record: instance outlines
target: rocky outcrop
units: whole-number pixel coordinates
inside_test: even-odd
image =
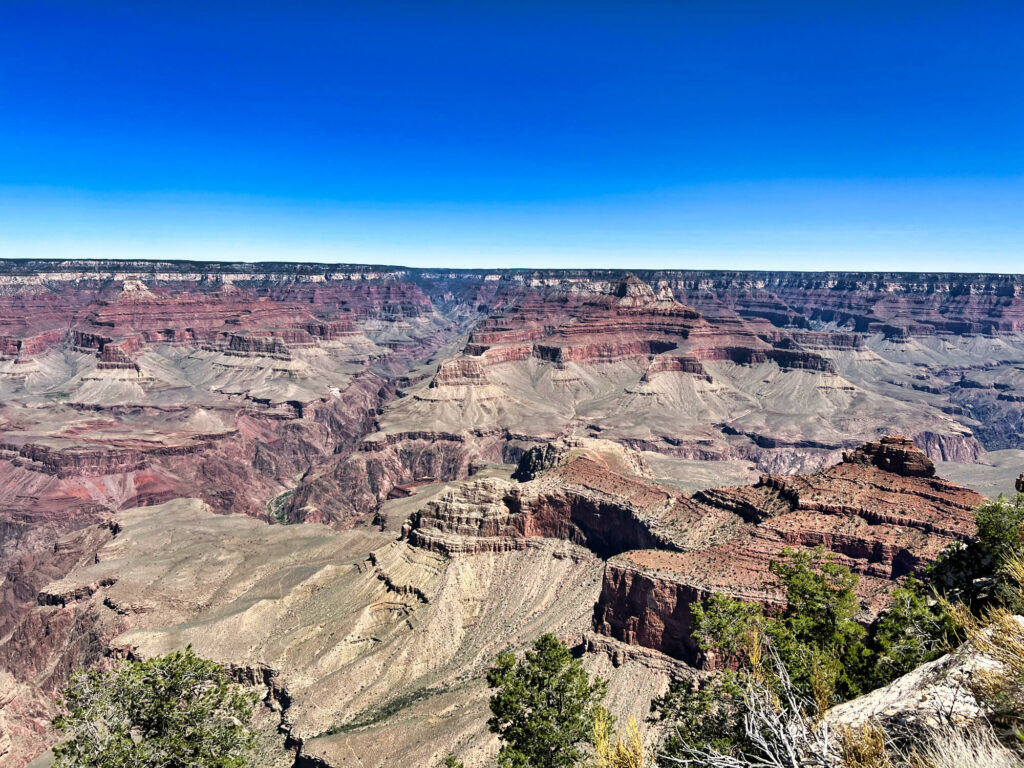
[[[437,372],[430,383],[430,388],[460,386],[468,386],[485,385],[489,383],[481,360],[468,357],[442,362]]]
[[[845,455],[842,463],[808,476],[766,476],[755,486],[709,490],[697,493],[685,502],[709,512],[734,514],[746,522],[727,543],[677,553],[631,552],[609,561],[600,603],[595,618],[595,629],[627,642],[635,642],[659,649],[692,663],[703,663],[690,634],[689,605],[719,591],[770,607],[780,600],[768,574],[768,563],[786,547],[822,547],[860,576],[858,588],[866,618],[883,608],[891,581],[921,569],[954,540],[967,538],[974,533],[973,511],[984,500],[978,494],[934,477],[934,465],[908,438],[894,437],[868,444]]]
[[[597,633],[612,637],[628,644],[653,649],[694,666],[701,666],[705,661],[693,636],[693,621],[690,606],[701,603],[717,592],[726,592],[734,596],[755,600],[766,605],[778,605],[762,590],[744,590],[744,586],[763,576],[761,570],[736,560],[719,563],[717,571],[700,572],[694,568],[695,560],[672,552],[645,550],[624,553],[607,561],[600,598],[595,608],[594,628]],[[745,572],[734,583],[732,579],[744,564]],[[684,572],[689,572],[692,578],[682,578]]]
[[[509,570],[497,589],[503,596],[548,567],[590,570],[574,609],[582,616],[600,594],[598,611],[575,628],[595,627],[594,641],[652,658],[661,651],[696,664],[686,607],[716,590],[771,604],[764,566],[786,546],[823,546],[860,575],[865,616],[878,609],[892,581],[923,566],[947,542],[970,534],[970,509],[978,498],[937,478],[929,460],[973,461],[986,450],[1024,447],[1024,284],[1018,276],[681,272],[417,270],[339,265],[4,261],[0,265],[0,630],[3,664],[18,690],[53,691],[71,666],[100,660],[109,627],[155,620],[153,604],[93,578],[62,584],[68,570],[89,559],[111,531],[96,526],[121,509],[197,495],[218,513],[239,513],[274,522],[314,522],[360,527],[387,498],[417,506],[407,534],[420,558],[453,553],[451,583],[464,583],[466,562],[530,562],[529,573]],[[381,627],[418,629],[412,610],[435,610],[435,593],[392,568],[362,559],[350,566],[385,596],[356,610],[350,639],[325,641],[316,659],[352,658],[381,643]],[[637,454],[623,445],[689,460],[752,461],[765,476],[754,486],[687,493],[653,482]],[[421,649],[425,670],[454,642],[446,636]],[[37,700],[20,696],[0,708],[29,718]],[[493,632],[471,651],[479,659],[492,651]],[[909,435],[921,453],[905,440],[878,439],[892,430]],[[584,434],[612,439],[602,444],[561,437]],[[489,465],[520,463],[515,478]],[[541,585],[535,605],[547,605],[549,585]]]
[[[524,453],[512,477],[522,482],[534,479],[542,472],[567,465],[576,458],[588,457],[599,462],[618,473],[648,478],[652,477],[650,470],[641,454],[611,442],[586,438],[566,438],[535,446]]]
[[[601,562],[585,549],[550,540],[536,550],[448,559],[395,540],[394,532],[373,529],[333,530],[319,525],[271,526],[240,516],[215,515],[198,500],[180,500],[117,514],[121,532],[96,557],[67,573],[63,586],[90,585],[116,573],[117,582],[66,606],[35,606],[20,640],[23,648],[50,643],[40,632],[47,622],[54,623],[57,651],[67,648],[62,623],[75,618],[75,638],[86,638],[111,657],[148,658],[192,644],[196,652],[226,665],[236,679],[258,687],[269,713],[256,721],[277,736],[273,744],[260,743],[260,763],[342,766],[355,753],[367,767],[434,764],[439,753],[457,752],[480,765],[492,762],[497,745],[487,730],[486,673],[495,655],[495,641],[519,649],[547,631],[576,646],[590,625],[590,610],[599,588]],[[638,654],[619,653],[617,669],[599,650],[584,660],[589,673],[614,680],[606,703],[617,717],[642,716],[651,696],[661,694],[675,668],[657,660],[648,668],[640,648]],[[55,734],[45,727],[54,707],[43,698],[38,719],[21,696],[7,706],[7,686],[0,687],[0,739],[8,732],[26,760],[52,742]],[[78,656],[75,662],[92,664],[103,660]],[[0,654],[18,650],[0,641]],[[122,613],[108,606],[145,608]],[[615,649],[615,642],[605,637],[601,648]],[[37,724],[41,732],[21,739]]]
[[[466,481],[450,489],[413,514],[406,529],[411,544],[447,554],[459,552],[492,552],[522,549],[539,544],[541,539],[560,539],[579,544],[605,558],[629,549],[663,547],[674,549],[684,545],[682,536],[675,540],[676,532],[662,522],[676,503],[676,495],[631,472],[632,468],[647,471],[639,456],[617,444],[587,439],[571,439],[533,448],[524,455],[514,476],[523,482],[493,478]]]
[[[997,669],[999,663],[979,652],[969,641],[947,655],[922,665],[886,686],[832,708],[825,717],[829,727],[859,728],[871,723],[882,726],[889,733],[911,738],[928,731],[951,725],[958,727],[975,723],[986,714],[986,708],[972,694],[971,681],[981,672]]]
[[[762,316],[768,306],[780,318],[804,318],[809,321],[848,325],[858,332],[885,333],[884,326],[907,336],[941,333],[1013,333],[1024,329],[1024,280],[1018,275],[854,273],[773,273],[710,272],[681,274],[655,271],[645,278],[666,280],[676,296],[702,311],[709,305],[725,306],[739,313],[749,312]]]
[[[682,373],[694,375],[710,383],[712,379],[705,369],[702,363],[694,357],[683,355],[658,355],[653,359],[641,378],[641,382],[650,382],[655,375],[662,373]]]
[[[159,270],[145,264],[25,272],[0,264],[0,497],[0,636],[6,638],[0,666],[35,692],[52,693],[72,666],[90,665],[103,655],[90,624],[103,584],[48,590],[45,583],[59,580],[74,562],[54,540],[85,533],[120,509],[198,496],[218,512],[244,514],[270,521],[284,503],[269,507],[322,465],[351,455],[392,393],[388,378],[405,372],[461,331],[460,323],[439,315],[424,291],[398,274],[352,269],[322,284],[303,269],[217,271],[203,268]],[[345,483],[330,490],[352,509],[371,481],[363,476],[358,484]],[[136,602],[111,602],[100,610],[128,619],[146,612]]]
[[[852,452],[844,454],[843,461],[850,463],[869,463],[878,468],[905,477],[932,477],[935,473],[934,464],[927,455],[915,447],[913,441],[903,436],[889,436],[877,442],[869,443]]]
[[[57,582],[52,583],[38,594],[37,602],[41,605],[48,606],[66,606],[71,603],[90,597],[103,587],[111,586],[116,583],[116,577],[107,577],[88,584],[74,584],[68,585]]]
[[[517,459],[521,451],[505,430],[456,433],[419,431],[368,436],[351,452],[343,452],[322,463],[303,478],[288,503],[287,517],[290,522],[317,522],[350,525],[360,516],[373,511],[398,485],[415,482],[451,481],[466,477],[474,465],[500,463]]]
[[[0,458],[10,462],[15,466],[61,478],[92,477],[133,472],[149,467],[155,458],[190,455],[203,451],[215,442],[230,437],[230,432],[194,437],[177,445],[158,445],[147,448],[131,448],[115,446],[90,449],[73,445],[60,448],[34,443],[27,443],[20,446],[8,443],[0,443]]]
[[[566,439],[527,450],[511,479],[491,478],[463,481],[417,509],[408,522],[405,535],[413,545],[447,554],[520,550],[538,546],[541,539],[562,539],[587,548],[607,560],[601,594],[594,616],[594,630],[626,643],[654,649],[696,666],[714,662],[702,657],[693,639],[690,606],[720,592],[775,608],[782,597],[771,581],[768,565],[788,547],[822,547],[859,576],[858,592],[866,621],[883,607],[893,582],[921,569],[953,541],[974,534],[973,512],[983,497],[936,477],[933,463],[907,437],[893,436],[860,447],[826,470],[803,476],[763,476],[757,485],[703,490],[690,496],[655,484],[639,456],[611,442],[589,439]]]
[[[473,326],[460,358],[442,362],[431,382],[410,382],[380,418],[383,431],[484,431],[502,427],[540,442],[559,435],[584,432],[640,448],[692,459],[755,461],[764,472],[808,471],[827,465],[845,451],[893,430],[907,434],[935,460],[974,462],[985,452],[984,442],[996,429],[955,403],[932,359],[912,341],[898,357],[881,335],[795,310],[766,288],[750,289],[757,301],[742,306],[726,287],[721,295],[696,292],[669,279],[669,273],[629,275],[607,272],[578,273],[540,272],[521,279],[512,273],[501,279],[488,314]],[[1003,363],[1024,359],[1024,337],[1007,336]],[[1011,421],[998,426],[1000,447],[1023,440]],[[963,357],[980,355],[980,346],[963,339]],[[828,290],[839,293],[842,285],[830,282]],[[867,289],[858,282],[849,291]]]

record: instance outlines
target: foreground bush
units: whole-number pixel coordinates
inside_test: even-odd
[[[498,655],[496,666],[489,671],[487,678],[489,686],[496,690],[489,703],[493,715],[488,723],[491,730],[504,741],[497,760],[502,768],[570,768],[582,760],[595,738],[595,722],[598,717],[608,718],[602,704],[608,684],[600,678],[591,681],[579,660],[573,658],[568,647],[550,633],[538,638],[522,660],[517,662],[515,655],[508,652]]]
[[[701,745],[683,742],[672,754],[664,753],[659,760],[661,765],[700,768],[802,768],[813,766],[828,768],[837,764],[831,757],[835,750],[828,730],[814,713],[816,708],[797,691],[779,654],[767,645],[764,663],[742,677],[742,687],[739,692],[739,733],[735,741],[724,750],[713,744]]]
[[[234,684],[222,666],[197,656],[190,648],[141,662],[120,661],[110,672],[91,670],[74,673],[60,701],[65,712],[54,719],[54,725],[67,739],[54,748],[54,768],[240,768],[248,765],[254,739],[248,728],[257,695]]]
[[[832,704],[859,695],[871,686],[872,654],[865,642],[866,630],[852,618],[860,607],[854,591],[858,578],[820,548],[812,551],[786,549],[781,559],[770,563],[770,569],[786,597],[786,606],[779,616],[761,616],[760,607],[720,595],[713,596],[706,606],[693,606],[695,635],[702,651],[720,664],[743,673],[757,667],[760,646],[768,639],[799,694],[813,700],[822,711]]]
[[[952,602],[965,604],[975,615],[989,607],[1001,605],[1019,613],[1024,607],[1012,576],[1006,572],[1006,565],[1021,553],[1024,542],[1024,494],[1018,494],[1012,499],[1001,496],[995,501],[981,505],[975,516],[978,532],[974,540],[949,547],[927,571],[927,577],[932,585]]]
[[[1024,607],[1024,495],[983,504],[976,513],[977,538],[948,548],[921,581],[911,578],[892,591],[890,606],[867,631],[853,619],[860,605],[854,591],[858,578],[823,551],[788,551],[770,566],[786,597],[785,609],[766,617],[757,606],[716,594],[702,606],[693,606],[694,635],[707,659],[726,668],[699,683],[678,682],[651,705],[659,720],[673,725],[659,752],[659,763],[726,768],[811,765],[844,768],[944,768],[948,766],[1021,765],[1014,750],[1024,750],[1024,620],[1018,616]],[[958,645],[968,638],[978,651],[999,662],[994,669],[977,671],[968,686],[988,717],[975,730],[946,723],[910,752],[894,746],[883,729],[874,724],[860,731],[826,734],[821,718],[829,707],[887,684]],[[973,762],[964,757],[974,747],[985,757]],[[956,749],[942,750],[945,742]]]
[[[614,736],[613,731],[613,718],[602,708],[596,714],[594,728],[594,759],[587,768],[650,768],[653,764],[653,754],[645,745],[642,732],[636,721],[631,718],[627,723],[624,736]]]

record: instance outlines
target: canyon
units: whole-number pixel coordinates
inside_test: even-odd
[[[23,766],[51,745],[54,698],[73,668],[192,645],[265,692],[264,728],[269,766],[432,765],[454,750],[470,765],[483,764],[497,747],[486,729],[486,669],[497,653],[552,630],[575,646],[589,670],[609,677],[613,710],[638,716],[671,679],[713,667],[691,638],[689,605],[719,591],[773,608],[780,602],[766,566],[787,547],[821,547],[858,574],[863,622],[882,611],[890,587],[973,533],[973,511],[985,497],[1012,490],[1024,467],[1024,277],[1007,275],[439,270],[334,265],[7,260],[0,267],[0,765]]]

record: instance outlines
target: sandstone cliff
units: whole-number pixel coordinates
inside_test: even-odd
[[[779,605],[780,597],[769,575],[768,564],[787,547],[822,547],[858,574],[863,620],[868,620],[882,608],[893,581],[920,570],[952,542],[974,534],[973,512],[984,499],[974,492],[935,477],[934,463],[907,438],[896,436],[865,445],[845,455],[841,463],[807,476],[765,476],[754,486],[704,490],[690,495],[651,482],[639,457],[613,443],[588,439],[565,440],[533,449],[524,456],[512,479],[491,478],[465,481],[439,494],[411,516],[406,532],[411,544],[448,554],[524,550],[551,538],[571,541],[606,559],[601,592],[594,614],[594,629],[626,643],[651,648],[693,665],[704,664],[691,634],[690,606],[718,592],[763,604],[768,610]]]
[[[0,666],[17,695],[0,699],[3,721],[32,744],[43,744],[51,697],[73,665],[99,662],[125,631],[151,631],[139,652],[175,646],[192,620],[226,628],[211,634],[209,650],[250,670],[289,668],[289,690],[333,674],[347,691],[324,714],[308,703],[294,710],[304,753],[333,766],[399,721],[387,759],[425,761],[422,723],[437,707],[458,722],[443,747],[464,738],[478,757],[491,749],[472,724],[482,700],[478,677],[457,679],[459,664],[479,671],[493,654],[507,616],[490,605],[513,585],[539,578],[516,620],[515,643],[551,626],[591,648],[588,665],[621,664],[646,686],[679,660],[701,664],[689,639],[688,604],[718,589],[771,605],[764,565],[785,546],[824,546],[861,575],[865,618],[877,609],[890,582],[921,567],[948,541],[970,534],[970,509],[980,498],[937,478],[931,460],[974,462],[990,451],[1000,475],[1024,445],[1024,287],[1019,276],[679,272],[418,270],[340,265],[0,261]],[[318,583],[296,585],[273,614],[244,618],[274,581],[269,571],[202,605],[184,591],[146,603],[148,543],[121,560],[114,519],[127,508],[174,503],[197,496],[213,511],[259,519],[235,521],[297,546],[305,533],[264,523],[329,523],[361,541],[369,521],[411,520],[396,568],[370,563],[368,549],[337,584],[352,600],[324,608]],[[182,558],[195,555],[216,572],[216,524],[169,515],[167,549]],[[287,665],[269,633],[259,653],[245,650],[256,626],[274,633],[289,601],[313,601]],[[456,624],[474,638],[456,660],[436,632]],[[98,553],[117,562],[117,573],[88,571]],[[385,656],[373,656],[393,627],[402,627]],[[413,560],[434,565],[408,579],[401,574]],[[754,479],[752,487],[721,488],[725,477]],[[431,597],[440,582],[462,607]],[[551,591],[565,587],[575,604],[559,603]],[[415,670],[406,687],[390,668]],[[402,515],[389,509],[391,495],[404,497]],[[283,554],[273,566],[293,573]],[[880,440],[896,430],[910,439]],[[431,638],[421,653],[419,631]]]

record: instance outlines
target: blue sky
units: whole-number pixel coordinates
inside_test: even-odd
[[[1024,3],[779,2],[405,2],[38,2],[0,1],[0,256],[276,259],[462,266],[563,266],[1024,271]]]

